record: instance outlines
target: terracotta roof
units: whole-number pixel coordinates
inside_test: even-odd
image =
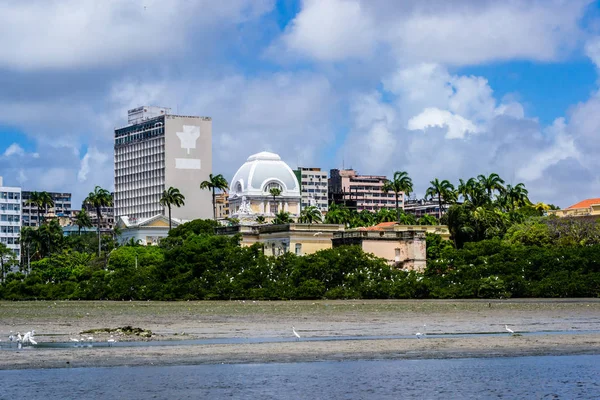
[[[390,228],[396,225],[398,223],[394,222],[384,222],[374,226],[368,227],[367,226],[366,230],[373,231],[381,230],[386,228]]]
[[[574,209],[589,208],[593,205],[599,205],[600,203],[600,198],[590,198],[592,199],[587,199],[577,203],[567,208],[568,209]]]

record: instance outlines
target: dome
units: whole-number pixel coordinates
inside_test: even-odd
[[[270,188],[277,187],[281,188],[281,197],[300,197],[299,184],[295,174],[287,164],[281,160],[280,156],[274,153],[266,152],[262,152],[249,156],[247,160],[238,170],[231,181],[230,192],[230,198],[235,198],[243,196],[260,196],[269,195]]]

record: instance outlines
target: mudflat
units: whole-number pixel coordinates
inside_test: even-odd
[[[0,302],[0,369],[83,367],[101,367],[127,365],[177,365],[211,363],[291,362],[360,359],[402,359],[577,354],[600,354],[600,299],[512,299],[505,300],[393,300],[285,301],[116,302],[104,301],[64,301]],[[39,346],[25,346],[21,349],[8,348],[9,331],[24,333],[33,329]],[[118,342],[139,341],[169,341],[170,346],[123,346],[105,347],[111,333]],[[43,346],[51,342],[68,342],[92,335],[97,346],[58,348]],[[115,330],[126,326],[151,331],[151,336],[128,334]],[[187,344],[188,340],[237,339],[227,344]],[[293,325],[302,338],[296,342],[292,332]],[[505,324],[518,334],[513,336],[505,330]],[[265,338],[263,343],[252,343],[256,338]],[[425,334],[420,340],[415,335],[416,331]],[[340,340],[319,340],[335,338]]]

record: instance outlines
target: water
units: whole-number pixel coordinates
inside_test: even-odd
[[[84,368],[12,371],[0,371],[0,399],[42,399],[46,400],[72,398],[83,399],[113,398],[140,399],[258,398],[263,399],[483,399],[487,398],[524,399],[600,399],[600,355],[577,356],[551,356],[433,360],[358,361],[276,364],[248,364],[148,367]]]

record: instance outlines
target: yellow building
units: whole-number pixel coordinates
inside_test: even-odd
[[[132,241],[144,245],[157,245],[161,239],[167,237],[169,232],[169,218],[159,213],[153,217],[140,219],[123,216],[119,217],[116,225],[120,233],[118,237],[118,242],[122,244]],[[173,228],[174,228],[187,221],[183,221],[172,217],[171,222]]]
[[[344,230],[344,226],[335,224],[295,224],[271,225],[273,224],[257,225],[244,225],[216,228],[217,234],[228,235],[241,234],[242,239],[241,246],[250,246],[256,243],[260,243],[264,245],[264,250],[266,255],[278,256],[288,252],[292,252],[298,255],[312,254],[320,250],[328,249],[332,248],[332,239],[335,233],[340,232]]]
[[[215,195],[215,199],[216,215],[217,220],[223,220],[229,218],[229,201],[228,199],[229,195],[227,192],[223,192]]]
[[[238,219],[243,224],[253,223],[259,215],[271,222],[277,213],[284,211],[290,213],[293,219],[297,218],[300,212],[300,186],[296,177],[291,169],[276,153],[262,152],[250,156],[244,164],[239,168],[231,182],[228,199],[230,217]],[[274,188],[279,189],[281,194],[274,196],[269,192]]]
[[[548,210],[548,215],[554,215],[558,217],[590,217],[595,219],[600,217],[600,198],[590,198],[577,203],[565,209],[559,210]]]

